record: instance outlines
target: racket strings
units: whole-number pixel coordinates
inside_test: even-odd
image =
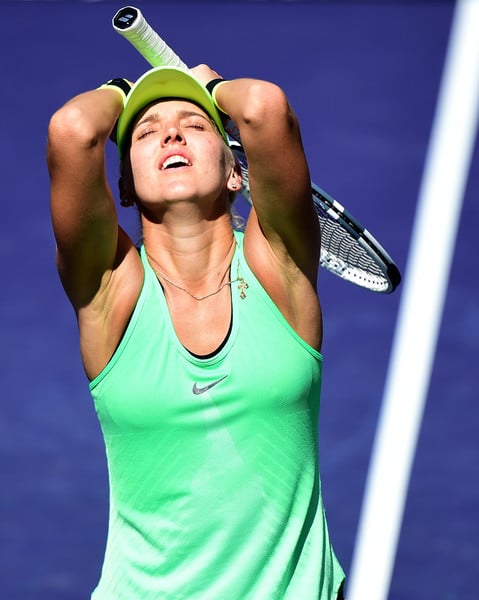
[[[320,265],[336,275],[362,286],[378,291],[385,290],[389,285],[382,270],[361,243],[361,240],[354,237],[336,220],[325,214],[316,206],[321,227],[321,252]]]

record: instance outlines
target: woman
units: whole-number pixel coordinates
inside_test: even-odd
[[[130,90],[126,80],[116,80],[73,98],[52,117],[49,128],[48,161],[51,183],[51,204],[59,273],[78,320],[82,359],[105,439],[110,477],[110,513],[108,538],[101,578],[92,599],[306,600],[340,598],[344,575],[331,547],[322,502],[317,456],[322,326],[316,283],[321,235],[311,198],[310,179],[297,120],[282,90],[272,83],[249,79],[224,81],[210,68],[201,64],[189,75],[175,69],[159,68],[147,72]],[[254,203],[243,233],[232,228],[231,198],[241,185],[241,176],[226,142],[220,112],[230,115],[238,126],[249,163],[250,188]],[[121,204],[138,206],[144,240],[138,250],[119,225],[113,196],[105,176],[105,146],[110,136],[116,138],[122,163]]]

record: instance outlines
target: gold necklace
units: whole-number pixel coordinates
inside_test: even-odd
[[[202,296],[195,295],[187,289],[172,280],[159,270],[153,269],[159,281],[163,280],[174,287],[184,292],[197,301],[202,301],[217,294],[225,287],[233,284],[239,282],[238,289],[240,289],[240,298],[244,299],[246,296],[245,290],[249,287],[247,283],[239,274],[239,258],[237,264],[237,277],[233,280],[230,279],[222,284],[214,291]],[[147,253],[147,256],[157,265],[158,265],[157,261]],[[223,279],[230,268],[229,264],[221,279]]]

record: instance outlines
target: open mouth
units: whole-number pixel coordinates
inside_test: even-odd
[[[176,168],[186,166],[191,166],[190,160],[181,155],[174,155],[169,157],[165,160],[161,166],[161,170]]]

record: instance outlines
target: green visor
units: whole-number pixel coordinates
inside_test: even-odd
[[[228,143],[228,139],[223,126],[220,114],[214,103],[210,94],[204,86],[192,75],[178,68],[166,67],[157,67],[148,71],[137,80],[128,95],[122,112],[118,121],[116,136],[120,160],[124,157],[129,146],[131,129],[134,121],[139,112],[152,103],[163,98],[179,99],[189,101],[201,107],[215,123],[224,140]]]

